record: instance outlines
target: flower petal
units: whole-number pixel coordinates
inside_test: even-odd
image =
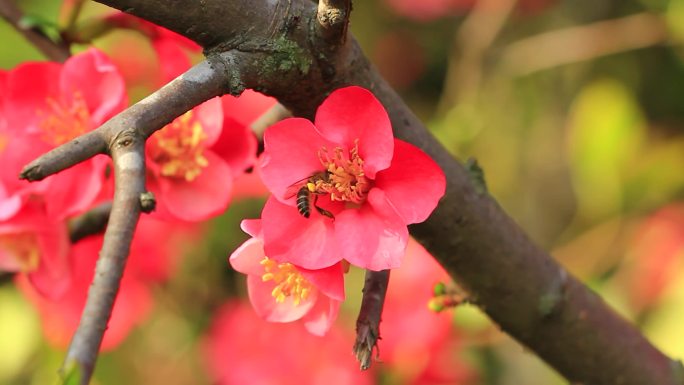
[[[229,262],[233,269],[241,273],[261,277],[265,272],[264,268],[260,263],[265,257],[262,241],[256,238],[250,238],[237,248],[229,257]]]
[[[344,274],[341,263],[336,263],[336,264],[326,268],[313,270],[297,267],[301,274],[321,292],[326,296],[343,302],[345,298],[344,287]]]
[[[319,298],[314,307],[302,318],[305,328],[312,334],[318,336],[324,336],[330,329],[338,315],[341,302],[327,297],[319,297]]]
[[[375,182],[375,186],[383,191],[391,204],[406,224],[424,222],[435,208],[440,198],[444,195],[446,186],[445,176],[435,161],[417,147],[401,140],[395,139],[394,156],[391,167],[377,174]]]
[[[266,255],[280,262],[288,262],[306,269],[320,269],[331,266],[341,260],[334,236],[333,223],[329,218],[313,213],[308,219],[301,216],[294,207],[281,203],[275,198],[271,196],[266,203],[262,212],[262,223],[264,244]]]
[[[55,98],[58,94],[57,81],[61,68],[61,64],[48,62],[33,62],[23,64],[8,73],[5,98],[5,111],[8,124],[7,128],[21,134],[38,131],[38,123],[41,118],[40,111],[47,111],[46,103],[49,97]]]
[[[382,105],[369,90],[359,87],[353,86],[339,89],[333,92],[326,98],[317,111],[314,125],[323,137],[347,149],[353,148],[358,138],[359,144],[359,153],[364,162],[364,171],[370,178],[374,178],[376,173],[389,167],[391,162],[394,144],[391,124],[386,111]]]
[[[198,221],[207,219],[224,211],[227,207],[231,196],[232,180],[232,174],[228,165],[221,159],[210,151],[205,151],[204,155],[209,163],[195,179],[189,182],[183,180],[161,177],[157,177],[162,196],[158,197],[159,202],[163,202],[170,214],[183,220],[190,221]]]
[[[313,290],[307,299],[295,305],[292,297],[286,297],[283,303],[278,303],[272,295],[272,291],[276,285],[271,281],[262,281],[261,276],[248,275],[247,279],[248,295],[256,313],[261,317],[270,322],[291,322],[302,318],[314,305],[317,299],[317,293]]]
[[[90,112],[91,121],[96,128],[117,113],[124,109],[127,104],[127,97],[124,80],[113,62],[97,49],[92,48],[83,53],[73,56],[65,62],[60,78],[60,91],[64,100],[71,100],[77,91],[84,99]]]
[[[257,238],[261,238],[262,228],[261,219],[245,219],[241,221],[240,227],[243,231],[253,237]]]
[[[305,180],[313,174],[324,169],[318,157],[318,151],[325,146],[330,148],[331,144],[319,135],[312,123],[306,119],[296,118],[290,118],[282,121],[268,128],[264,135],[264,151],[260,164],[263,181],[276,198],[284,202],[286,193],[292,185]]]
[[[398,216],[390,217],[381,216],[372,209],[368,204],[358,209],[352,209],[346,210],[336,216],[335,225],[335,233],[338,240],[341,256],[351,263],[362,268],[377,271],[399,267],[404,254],[408,238],[408,229]]]
[[[238,122],[232,118],[226,115],[224,110],[223,128],[222,126],[221,134],[211,146],[212,151],[222,157],[230,166],[232,170],[240,173],[253,166],[256,160],[258,143],[256,137],[249,127]]]

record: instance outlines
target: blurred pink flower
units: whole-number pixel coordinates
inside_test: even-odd
[[[162,222],[143,216],[139,222],[126,268],[102,345],[103,350],[113,349],[125,339],[134,327],[146,319],[153,305],[149,285],[165,281],[172,272],[181,250],[176,242],[166,243],[158,242],[160,234],[179,242],[186,233],[186,229],[168,223]],[[45,336],[52,344],[61,348],[66,348],[78,324],[94,273],[95,264],[103,241],[102,234],[86,238],[72,245],[69,258],[73,271],[73,281],[64,294],[56,298],[47,298],[39,295],[28,283],[24,276],[17,276],[17,285],[24,294],[36,307],[41,317]]]
[[[240,302],[229,302],[218,310],[203,342],[203,351],[208,370],[217,385],[268,384],[291,385],[369,385],[374,383],[373,371],[361,372],[349,350],[354,337],[349,333],[333,327],[324,338],[311,335],[297,325],[291,324],[269,323],[259,319],[248,305]]]
[[[391,125],[386,112],[378,100],[369,91],[359,87],[347,87],[335,91],[322,103],[317,112],[315,123],[299,118],[286,119],[268,128],[264,136],[265,149],[260,164],[260,171],[265,184],[273,194],[264,207],[262,215],[265,250],[268,256],[280,262],[288,262],[309,269],[319,269],[333,265],[344,259],[355,265],[372,270],[379,270],[398,267],[405,250],[408,234],[407,225],[424,221],[430,214],[445,191],[445,178],[437,164],[418,148],[408,143],[393,138]],[[301,187],[308,189],[313,197],[308,203],[309,209],[305,214],[302,210]]]
[[[247,275],[247,280],[249,299],[258,315],[270,322],[290,322],[302,319],[305,327],[312,334],[322,336],[329,330],[337,316],[341,302],[344,300],[344,290],[343,269],[341,263],[319,270],[310,270],[301,268],[289,263],[279,263],[267,257],[264,253],[261,237],[261,220],[243,220],[242,228],[253,237],[248,240],[232,253],[229,259],[231,266],[236,270]]]
[[[392,270],[380,328],[381,339],[379,345],[381,354],[380,359],[407,384],[445,384],[462,383],[473,376],[473,371],[465,363],[455,359],[455,353],[460,349],[458,335],[452,324],[451,313],[447,311],[436,313],[428,309],[428,304],[433,295],[433,288],[437,282],[450,282],[448,274],[421,245],[411,238],[408,245],[404,262],[401,267]]]

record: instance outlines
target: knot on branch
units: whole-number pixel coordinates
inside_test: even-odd
[[[140,201],[141,211],[146,213],[150,213],[155,210],[156,206],[156,200],[153,193],[148,191],[147,191],[140,194]]]

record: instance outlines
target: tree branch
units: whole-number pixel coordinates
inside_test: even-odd
[[[107,202],[97,206],[85,213],[75,218],[69,222],[69,236],[72,244],[92,235],[98,234],[105,230],[110,214],[112,207],[112,202]]]
[[[640,13],[612,20],[602,21],[582,26],[577,26],[544,33],[526,38],[511,44],[503,53],[501,61],[504,69],[515,75],[521,76],[567,64],[579,62],[617,53],[666,43],[670,36],[665,20],[660,16],[648,13]]]
[[[38,29],[29,27],[22,25],[22,20],[24,19],[24,15],[16,5],[13,0],[0,0],[0,16],[8,22],[14,29],[25,37],[29,41],[44,55],[51,60],[59,62],[63,62],[70,57],[69,46],[60,44],[53,41]]]
[[[370,368],[373,357],[373,350],[378,351],[377,342],[380,338],[380,331],[379,327],[387,289],[389,284],[390,270],[376,271],[367,270],[363,290],[362,302],[356,324],[356,340],[353,347],[353,351],[357,359],[360,363],[360,368],[363,370]]]
[[[536,246],[487,194],[474,187],[466,171],[429,133],[398,96],[374,70],[352,38],[333,50],[325,40],[311,35],[317,22],[317,5],[307,0],[272,1],[268,0],[204,0],[195,7],[178,7],[176,0],[99,0],[104,3],[154,22],[184,35],[203,45],[210,58],[220,52],[236,54],[231,58],[222,57],[216,63],[234,63],[240,68],[239,76],[229,78],[230,90],[245,87],[253,88],[275,97],[297,116],[312,117],[317,107],[330,91],[345,85],[355,84],[371,89],[388,110],[396,136],[420,147],[436,160],[447,176],[447,192],[438,208],[427,222],[412,227],[412,232],[459,283],[469,291],[473,300],[504,330],[530,348],[571,381],[588,384],[657,385],[681,385],[682,367],[656,349],[632,326],[614,312],[596,295],[567,273],[546,253]],[[171,111],[181,105],[190,108],[191,101],[169,103]],[[176,112],[166,114],[161,120],[167,122]]]
[[[317,19],[320,33],[322,38],[333,45],[338,45],[343,43],[346,39],[348,25],[352,7],[351,0],[318,0]]]

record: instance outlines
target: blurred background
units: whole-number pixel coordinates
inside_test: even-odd
[[[369,0],[355,2],[350,28],[376,66],[453,155],[462,160],[474,156],[484,170],[489,192],[532,238],[642,330],[655,345],[673,358],[684,359],[684,128],[684,0]],[[401,304],[395,315],[385,315],[379,357],[371,372],[359,373],[351,353],[354,320],[360,301],[363,273],[353,269],[346,276],[347,299],[332,335],[321,339],[302,332],[301,325],[268,325],[256,318],[245,299],[244,278],[229,267],[226,257],[247,237],[239,228],[240,219],[258,217],[265,198],[260,188],[237,191],[226,214],[183,231],[165,258],[163,278],[145,284],[143,304],[132,306],[120,336],[99,359],[93,384],[223,384],[328,383],[526,385],[567,383],[539,359],[505,335],[476,309],[465,305],[436,315],[427,309],[431,288],[440,277],[439,270],[419,278],[400,273],[391,281],[387,307]],[[22,289],[22,279],[5,274],[0,282],[0,384],[53,384],[69,337],[57,337],[48,311]],[[111,32],[93,42],[113,59],[126,78],[131,101],[136,101],[158,88],[158,62],[148,39],[135,31],[124,30]],[[4,70],[44,58],[6,23],[0,21],[0,68]],[[63,3],[54,0],[22,0],[20,8],[47,32],[64,25]],[[85,2],[79,21],[114,12],[95,3]],[[422,288],[420,297],[397,289],[402,283]],[[441,330],[427,337],[419,334],[424,330]],[[418,314],[423,316],[406,325],[406,319]],[[201,54],[188,51],[196,62]],[[237,378],[235,367],[245,368]]]

